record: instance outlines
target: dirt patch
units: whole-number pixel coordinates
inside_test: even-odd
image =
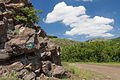
[[[108,66],[103,65],[91,64],[86,64],[74,63],[69,64],[72,66],[75,66],[82,69],[86,69],[96,72],[105,76],[109,78],[109,79],[116,80],[120,80],[120,67],[109,66],[107,65]]]

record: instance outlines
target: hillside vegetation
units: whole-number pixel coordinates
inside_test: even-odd
[[[120,38],[112,39],[110,39],[106,41],[102,40],[104,41],[100,40],[102,41],[85,42],[78,42],[66,39],[60,39],[56,38],[58,39],[52,38],[54,39],[50,39],[52,42],[60,46],[61,46],[62,58],[63,61],[74,62],[120,62]]]

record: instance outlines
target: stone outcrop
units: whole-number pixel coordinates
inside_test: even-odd
[[[14,73],[16,74],[18,78],[26,80],[58,80],[58,78],[66,77],[70,77],[71,76],[67,74],[69,73],[61,66],[60,53],[60,47],[55,45],[49,41],[47,37],[46,36],[46,32],[44,32],[44,30],[39,27],[39,28],[33,24],[31,28],[19,23],[15,24],[13,19],[17,12],[16,8],[19,7],[23,7],[28,6],[32,7],[32,4],[27,0],[0,0],[0,77],[8,76],[9,77],[13,75]]]

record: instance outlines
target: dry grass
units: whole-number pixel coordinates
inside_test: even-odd
[[[73,73],[83,79],[81,79],[82,80],[113,80],[109,78],[100,74],[86,69],[82,69],[81,67],[81,69],[76,67],[77,66],[69,66],[69,63],[65,62],[61,63],[63,64],[64,68]],[[69,79],[61,79],[64,80],[71,80]],[[80,80],[80,79],[73,79],[76,80]]]

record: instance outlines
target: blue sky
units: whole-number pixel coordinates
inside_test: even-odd
[[[79,41],[86,41],[86,40],[98,37],[114,38],[120,36],[120,4],[119,6],[120,0],[30,0],[33,4],[36,9],[41,9],[45,12],[39,16],[41,16],[41,20],[38,25],[39,25],[46,31],[48,35],[55,35],[59,37],[60,38],[66,38]]]

